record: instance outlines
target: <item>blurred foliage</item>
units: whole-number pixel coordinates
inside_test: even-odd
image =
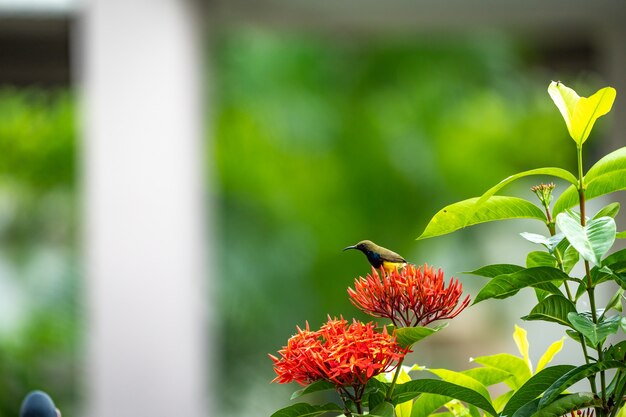
[[[21,400],[29,390],[42,389],[49,392],[63,410],[65,416],[72,416],[78,393],[77,383],[79,360],[77,351],[80,331],[77,293],[75,194],[75,110],[72,96],[64,91],[21,90],[5,87],[0,89],[0,401],[0,416],[18,416]]]
[[[266,384],[274,377],[265,352],[276,352],[306,319],[315,327],[325,320],[326,314],[361,317],[348,302],[345,288],[370,267],[358,252],[342,253],[341,248],[367,238],[398,252],[414,263],[429,262],[435,251],[416,239],[430,217],[443,205],[459,199],[479,195],[494,183],[515,172],[543,166],[573,167],[575,156],[556,151],[565,138],[562,124],[546,92],[551,77],[534,67],[527,48],[498,36],[445,39],[343,39],[250,30],[224,33],[218,38],[214,56],[216,135],[210,158],[215,158],[218,239],[219,305],[222,327],[223,397],[226,415],[246,415],[245,403],[254,401],[259,413],[277,408],[281,387],[274,387],[271,397],[257,382]],[[447,254],[456,259],[479,255],[480,246],[471,230],[456,237],[460,251]],[[251,398],[241,400],[241,389]],[[271,405],[258,410],[263,400]]]
[[[349,303],[345,291],[356,275],[368,273],[366,259],[356,252],[342,253],[340,249],[367,237],[398,252],[414,263],[431,262],[436,249],[414,241],[427,221],[442,205],[481,193],[493,183],[516,171],[549,165],[571,168],[575,158],[555,151],[565,133],[545,91],[551,77],[534,67],[527,49],[500,37],[428,40],[345,38],[236,30],[213,39],[214,122],[208,164],[213,172],[216,207],[217,254],[214,268],[219,274],[218,308],[221,315],[220,390],[225,415],[267,415],[284,397],[278,387],[267,384],[274,376],[266,353],[278,350],[298,326],[309,320],[314,327],[325,321],[326,314],[361,317]],[[34,387],[48,390],[69,417],[78,396],[77,368],[80,362],[77,348],[81,330],[76,261],[76,160],[75,107],[72,93],[4,88],[0,89],[0,417],[17,415],[18,398]],[[447,257],[467,269],[464,257],[481,255],[472,230],[446,240]]]

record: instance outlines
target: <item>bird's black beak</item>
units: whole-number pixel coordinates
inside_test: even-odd
[[[349,246],[343,249],[342,251],[345,251],[351,249],[357,249],[356,245],[352,245],[354,246]]]

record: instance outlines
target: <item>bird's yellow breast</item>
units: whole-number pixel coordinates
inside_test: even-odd
[[[384,261],[382,263],[382,267],[383,267],[386,273],[390,273],[399,269],[403,268],[407,264],[403,262],[401,263],[394,262]]]

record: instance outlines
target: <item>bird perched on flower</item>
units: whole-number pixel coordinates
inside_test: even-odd
[[[343,251],[350,249],[355,249],[360,251],[365,254],[370,264],[375,268],[383,267],[387,273],[400,269],[407,265],[407,261],[402,256],[390,250],[376,244],[369,240],[363,240],[355,245],[344,248]]]

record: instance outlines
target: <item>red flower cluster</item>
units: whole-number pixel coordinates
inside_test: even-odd
[[[355,280],[355,289],[348,288],[351,302],[358,308],[371,315],[377,317],[389,318],[395,326],[415,327],[419,325],[424,326],[436,320],[451,319],[460,313],[470,302],[469,296],[459,303],[462,293],[462,286],[458,280],[451,278],[447,288],[445,286],[444,275],[441,269],[436,271],[427,265],[418,267],[410,264],[403,268],[387,274],[382,268],[379,274],[376,269],[372,268],[372,274],[368,274],[366,278],[360,277]]]
[[[407,353],[396,342],[394,338],[384,328],[382,333],[375,331],[375,325],[371,323],[366,324],[356,321],[350,324],[344,319],[333,319],[329,317],[328,322],[317,331],[309,331],[308,322],[305,330],[298,328],[298,333],[290,338],[287,345],[279,352],[280,358],[270,355],[274,363],[274,370],[278,376],[271,382],[287,383],[295,381],[304,386],[318,380],[326,380],[336,385],[339,391],[351,386],[358,399],[370,377],[392,370],[396,364]]]

